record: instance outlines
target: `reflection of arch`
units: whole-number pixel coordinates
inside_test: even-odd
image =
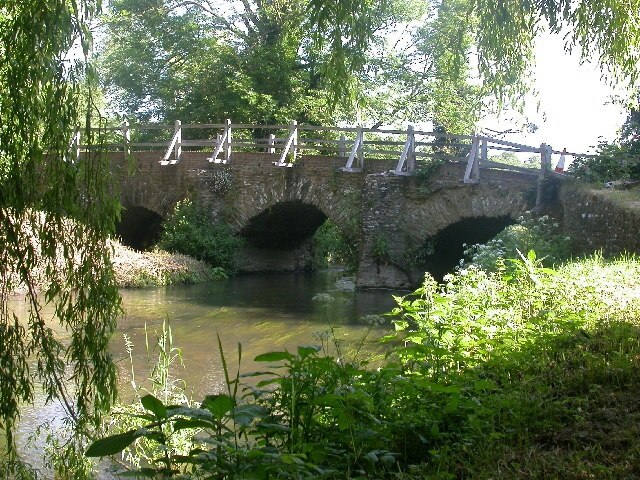
[[[120,220],[116,226],[116,235],[121,238],[123,244],[138,250],[145,250],[157,243],[162,232],[162,226],[163,218],[158,214],[144,207],[138,206],[131,206],[127,207],[123,207]]]
[[[462,257],[465,249],[464,245],[471,245],[487,242],[509,225],[514,223],[513,219],[507,215],[496,217],[479,217],[465,218],[453,223],[432,236],[426,239],[416,253],[418,260],[417,267],[432,274],[437,280],[441,280],[444,275],[453,271]]]
[[[322,211],[315,206],[298,200],[277,203],[251,218],[240,232],[249,243],[258,248],[288,250],[299,247],[314,234],[317,229],[323,224],[327,217]]]

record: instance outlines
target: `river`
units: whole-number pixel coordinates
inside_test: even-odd
[[[242,345],[242,371],[254,371],[253,358],[263,352],[286,349],[294,350],[298,345],[319,344],[319,335],[333,327],[333,335],[344,345],[344,354],[351,354],[350,345],[360,345],[360,339],[371,329],[360,319],[366,315],[387,313],[394,305],[391,290],[354,292],[353,281],[335,269],[312,273],[268,273],[239,276],[223,281],[194,285],[122,290],[124,313],[111,344],[111,349],[120,371],[120,393],[125,398],[133,397],[131,366],[125,338],[133,344],[132,353],[136,384],[144,384],[154,363],[148,358],[146,343],[153,347],[165,321],[171,326],[173,346],[181,349],[184,368],[177,362],[172,368],[172,375],[185,381],[190,395],[196,400],[207,394],[222,391],[224,384],[217,335],[221,338],[225,357],[236,373],[238,343]],[[42,449],[42,438],[27,444],[27,440],[39,425],[48,420],[57,425],[62,414],[60,406],[55,403],[44,406],[41,398],[36,401],[37,406],[24,409],[19,428],[19,442],[24,455],[36,464],[40,463],[34,456]],[[376,326],[365,343],[362,355],[375,349],[374,338],[384,330]]]

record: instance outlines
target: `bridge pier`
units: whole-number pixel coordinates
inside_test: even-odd
[[[364,181],[362,211],[361,216],[362,228],[359,261],[355,285],[359,288],[410,288],[412,283],[407,271],[403,266],[401,260],[406,250],[406,240],[403,230],[403,213],[406,185],[408,181],[408,177],[385,175],[367,175]]]

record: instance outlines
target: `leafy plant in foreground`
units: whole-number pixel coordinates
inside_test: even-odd
[[[186,455],[172,457],[169,471],[162,460],[146,473],[182,471],[187,478],[437,478],[590,478],[602,473],[604,478],[634,478],[630,459],[640,458],[632,428],[609,418],[607,408],[640,419],[636,395],[640,374],[640,263],[630,258],[606,265],[599,256],[553,270],[543,267],[533,251],[506,262],[510,267],[491,274],[474,266],[461,270],[439,285],[428,276],[422,288],[410,295],[398,297],[393,316],[397,331],[386,336],[387,358],[375,370],[364,362],[347,361],[338,341],[332,353],[323,335],[318,346],[301,346],[297,350],[268,352],[255,359],[269,366],[251,375],[230,377],[226,359],[222,356],[227,392],[207,397],[198,408],[177,407],[145,398],[146,429],[131,430],[124,436],[97,441],[88,453],[104,455],[141,436],[163,445],[159,425],[196,432],[201,443]],[[616,427],[605,439],[600,432],[614,422]],[[317,300],[330,301],[328,294]]]
[[[528,252],[532,250],[536,252],[537,258],[547,266],[556,265],[570,258],[570,238],[562,234],[559,223],[547,215],[535,217],[530,212],[526,212],[517,219],[517,224],[508,226],[491,240],[484,244],[476,244],[467,247],[464,253],[469,262],[491,272],[504,264],[504,258],[518,258],[518,252]]]

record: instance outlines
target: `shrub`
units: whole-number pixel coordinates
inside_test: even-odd
[[[589,183],[602,183],[615,180],[627,179],[630,180],[640,180],[640,154],[634,150],[634,146],[614,144],[603,142],[599,144],[596,156],[592,157],[579,157],[574,160],[569,168],[569,172],[582,181]]]
[[[525,214],[519,217],[516,224],[507,227],[486,244],[476,244],[468,247],[464,253],[469,263],[476,265],[488,271],[495,270],[503,258],[519,258],[518,251],[523,252],[534,250],[537,254],[539,259],[546,265],[554,265],[566,260],[570,257],[570,238],[563,235],[557,222],[548,216],[535,217],[529,212],[525,212]]]
[[[344,265],[349,271],[356,271],[358,251],[356,242],[350,241],[332,221],[328,220],[315,232],[313,239],[314,267],[319,268],[325,268],[332,264],[337,264]]]
[[[640,417],[636,393],[640,387],[640,366],[637,361],[640,350],[640,262],[631,258],[605,264],[599,256],[553,270],[541,267],[532,251],[525,257],[508,261],[514,268],[507,274],[486,272],[474,266],[462,269],[439,285],[427,275],[423,286],[413,294],[398,298],[394,315],[396,331],[385,337],[390,354],[377,369],[368,368],[365,362],[347,360],[337,341],[333,355],[323,338],[319,346],[303,346],[294,351],[273,351],[254,358],[268,367],[244,377],[258,379],[242,389],[240,374],[230,375],[224,354],[221,359],[227,388],[225,393],[207,396],[199,407],[170,405],[174,400],[145,395],[135,418],[143,421],[118,434],[93,442],[86,455],[103,456],[119,452],[141,437],[158,448],[152,467],[139,473],[150,475],[185,473],[175,478],[325,478],[329,479],[362,478],[444,479],[468,478],[635,478],[634,461],[637,457],[637,430],[632,418]],[[183,455],[156,456],[173,451],[167,433],[192,431],[203,444]],[[612,421],[617,421],[614,440],[606,431]],[[318,301],[332,300],[324,294]]]
[[[237,272],[236,255],[243,242],[225,223],[212,221],[205,209],[190,200],[184,200],[176,204],[173,212],[165,221],[163,233],[159,244],[160,248],[172,252],[182,253],[204,261],[214,267],[220,267],[230,274]]]

